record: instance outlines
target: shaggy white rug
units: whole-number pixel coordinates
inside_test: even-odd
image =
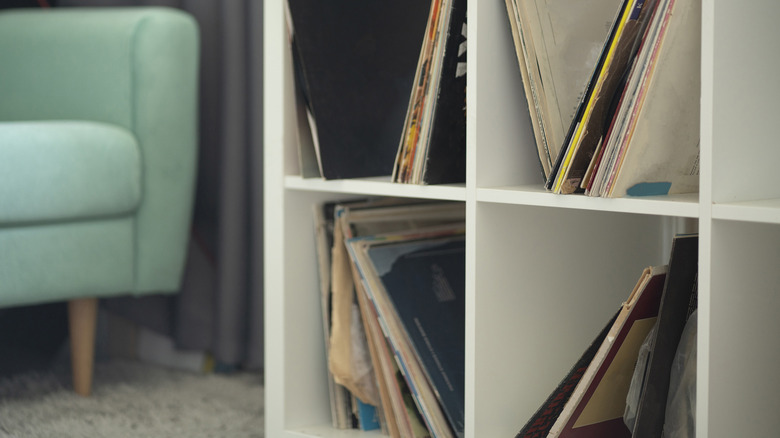
[[[28,373],[0,380],[0,438],[62,438],[75,437],[127,438],[136,437],[175,438],[225,437],[234,438],[263,437],[263,394],[262,377],[258,374],[246,373],[224,374],[204,374],[168,369],[157,366],[133,362],[96,363],[92,397],[81,397],[72,392],[68,376],[61,373]]]

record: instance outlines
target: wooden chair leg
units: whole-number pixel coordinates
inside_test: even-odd
[[[68,302],[68,309],[72,371],[73,384],[75,392],[85,397],[90,395],[91,391],[94,357],[95,337],[97,318],[97,298],[86,298],[84,299],[75,299]]]

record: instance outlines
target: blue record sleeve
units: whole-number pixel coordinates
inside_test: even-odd
[[[442,407],[456,435],[462,436],[464,424],[465,288],[465,239],[460,236],[446,241],[418,241],[387,245],[378,245],[369,249],[368,253],[398,315]]]

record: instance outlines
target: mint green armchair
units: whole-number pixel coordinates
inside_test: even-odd
[[[165,8],[67,8],[0,11],[0,307],[68,300],[75,391],[85,395],[90,393],[95,330],[97,297],[178,291],[189,233],[196,169],[198,29],[193,19],[181,11]]]

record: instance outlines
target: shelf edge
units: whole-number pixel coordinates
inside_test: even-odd
[[[406,197],[461,201],[466,201],[466,192],[465,185],[461,184],[431,185],[418,185],[394,183],[390,181],[389,177],[364,179],[325,180],[317,178],[305,178],[295,175],[287,175],[284,180],[285,189],[312,191],[361,194],[384,196]]]
[[[700,217],[700,211],[697,193],[663,196],[624,198],[597,198],[580,195],[557,195],[535,186],[519,186],[515,187],[498,187],[477,189],[477,202],[496,203],[531,206],[554,207],[558,208],[643,214],[695,218]]]
[[[720,204],[714,204],[712,207],[712,215],[713,219],[738,221],[759,223],[780,224],[780,199],[769,199],[771,200],[748,201]]]

